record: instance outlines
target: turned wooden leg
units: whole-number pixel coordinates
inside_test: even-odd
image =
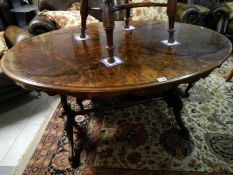
[[[64,118],[65,126],[65,130],[67,134],[69,145],[69,160],[72,164],[73,163],[76,156],[75,155],[74,141],[73,137],[73,133],[74,121],[75,123],[74,119],[67,115],[65,115]]]
[[[81,31],[80,38],[86,38],[86,32],[85,34],[86,28],[86,22],[88,14],[88,8],[89,10],[88,4],[88,0],[81,0],[80,10],[81,22]]]
[[[167,11],[169,26],[168,32],[169,34],[168,43],[174,43],[175,39],[174,41],[174,34],[175,30],[174,27],[175,17],[177,8],[177,4],[176,0],[168,0],[167,3],[168,1],[167,7]]]
[[[130,14],[131,9],[126,9],[125,12],[125,17],[124,22],[125,20],[125,26],[124,27],[125,29],[129,28]],[[129,3],[129,0],[124,0],[124,3],[127,4]]]
[[[195,84],[196,83],[189,83],[186,89],[185,90],[185,97],[189,97],[190,96],[189,91]]]
[[[109,62],[111,63],[115,62],[114,55],[113,50],[114,52],[113,37],[114,23],[114,19],[112,5],[112,0],[103,0],[104,4],[103,11],[103,25],[106,33],[107,41],[107,49],[109,58]]]
[[[182,135],[187,139],[189,140],[190,138],[190,134],[188,130],[184,124],[181,116],[181,112],[183,105],[181,98],[179,97],[175,90],[173,91],[171,91],[167,93],[166,97],[168,106],[169,106],[173,108],[173,113],[174,111],[175,118],[181,130]]]
[[[67,99],[65,95],[61,95],[61,103],[64,110],[65,115],[64,116],[65,130],[67,134],[69,145],[69,160],[72,166],[75,167],[79,164],[80,160],[80,153],[79,153],[76,155],[75,147],[74,146],[73,129],[75,125],[75,113],[70,107],[67,102]]]

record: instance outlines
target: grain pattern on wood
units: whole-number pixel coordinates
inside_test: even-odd
[[[96,24],[91,24],[87,27],[90,39],[83,41],[78,41],[74,39],[74,34],[80,33],[80,27],[76,27],[51,32],[38,36],[32,38],[14,46],[4,57],[2,61],[2,68],[5,73],[25,88],[41,90],[50,93],[69,94],[89,96],[107,95],[111,95],[131,92],[132,93],[140,91],[149,92],[165,91],[182,83],[191,83],[197,81],[199,78],[207,76],[212,70],[219,66],[230,56],[232,46],[230,41],[222,35],[216,32],[201,27],[177,23],[175,25],[175,38],[182,44],[171,47],[163,45],[161,41],[168,38],[167,24],[161,23],[157,24],[150,22],[131,22],[137,29],[129,32],[124,30],[124,22],[115,22],[114,38],[115,46],[114,53],[124,61],[124,64],[109,68],[100,62],[100,59],[107,57],[105,32],[102,23]],[[168,81],[160,82],[156,80],[161,77],[166,77]]]

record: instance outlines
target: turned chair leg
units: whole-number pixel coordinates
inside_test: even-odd
[[[103,11],[103,25],[106,33],[107,39],[107,49],[109,58],[109,62],[111,63],[115,62],[114,55],[113,50],[114,52],[113,38],[114,22],[114,13],[112,7],[112,0],[103,0],[104,4]]]
[[[81,0],[80,12],[81,20],[81,31],[80,38],[86,38],[86,32],[85,34],[86,28],[86,22],[88,14],[88,8],[89,10],[88,4],[88,0]]]
[[[125,16],[125,20],[124,18],[125,24],[124,28],[127,29],[129,28],[130,14],[131,9],[130,11],[130,9],[126,9],[125,14],[126,12]],[[129,0],[124,0],[125,4],[128,4],[129,2]]]
[[[225,81],[228,82],[233,78],[233,68],[232,68],[227,76]]]
[[[167,7],[167,11],[169,26],[168,32],[169,34],[168,43],[174,43],[175,39],[174,41],[174,31],[175,33],[174,25],[176,12],[177,8],[177,4],[176,0],[168,0]]]

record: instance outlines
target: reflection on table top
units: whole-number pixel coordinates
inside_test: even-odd
[[[176,23],[175,28],[175,39],[181,44],[170,47],[160,43],[168,38],[167,25],[163,23],[141,22],[131,22],[137,29],[130,31],[124,31],[122,22],[116,22],[114,34],[115,55],[122,59],[125,63],[109,68],[101,63],[100,59],[107,57],[105,32],[101,23],[95,24],[90,24],[87,28],[87,33],[91,38],[85,41],[78,41],[74,39],[74,35],[79,33],[80,27],[58,30],[34,37],[18,44],[9,51],[4,57],[2,63],[3,71],[9,76],[25,87],[57,93],[92,93],[123,92],[151,88],[159,90],[166,89],[173,85],[195,81],[199,78],[204,76],[223,63],[231,55],[231,43],[227,38],[220,34],[211,30],[192,25]],[[161,82],[157,80],[163,76],[168,80]]]

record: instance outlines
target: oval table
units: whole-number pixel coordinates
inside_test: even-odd
[[[175,39],[179,44],[172,46],[168,46],[160,42],[168,38],[167,25],[163,23],[157,23],[137,21],[130,23],[137,29],[127,31],[123,29],[123,22],[115,22],[114,39],[115,55],[123,61],[122,64],[111,67],[104,65],[100,60],[107,57],[105,32],[101,23],[89,24],[87,28],[88,40],[81,41],[76,39],[76,35],[80,34],[80,27],[76,27],[54,31],[41,35],[32,38],[15,45],[3,58],[1,63],[2,69],[6,74],[24,88],[39,91],[43,91],[51,95],[60,94],[63,107],[66,114],[65,121],[65,129],[67,133],[70,145],[70,159],[72,163],[79,158],[79,152],[74,149],[73,134],[74,119],[77,114],[82,114],[104,109],[104,107],[98,107],[94,109],[84,109],[82,102],[83,99],[89,99],[108,98],[113,96],[126,95],[133,95],[142,96],[139,99],[149,95],[156,97],[164,97],[169,106],[173,107],[174,114],[184,136],[189,139],[189,133],[182,121],[181,115],[182,103],[181,99],[175,90],[179,85],[185,83],[189,84],[186,91],[186,95],[196,81],[209,75],[215,68],[220,67],[223,62],[230,56],[232,47],[231,42],[224,36],[216,32],[198,26],[176,23],[175,26],[176,31],[174,35]],[[66,95],[75,96],[82,111],[73,111],[67,102]],[[112,106],[116,108],[122,105],[121,104]]]

